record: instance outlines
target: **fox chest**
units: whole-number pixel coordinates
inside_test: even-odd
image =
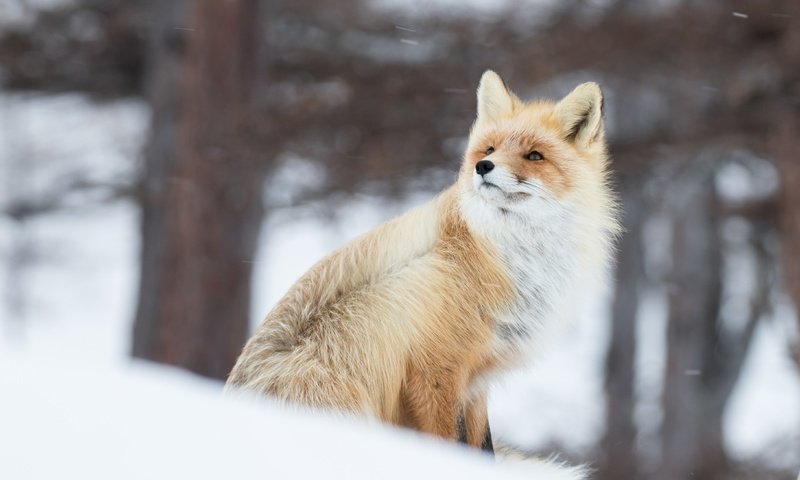
[[[577,283],[578,272],[576,255],[571,240],[561,232],[547,230],[527,231],[522,235],[516,236],[503,246],[502,255],[506,272],[513,287],[512,299],[507,308],[499,313],[494,332],[496,346],[501,349],[515,351],[528,348],[547,327],[547,322],[555,321],[557,312],[568,298],[570,292]]]

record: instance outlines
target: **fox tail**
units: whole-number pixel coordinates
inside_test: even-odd
[[[495,442],[495,461],[505,469],[511,469],[532,479],[541,480],[589,480],[590,470],[584,466],[570,466],[554,457],[544,458],[539,458],[515,449],[506,445],[499,445]]]

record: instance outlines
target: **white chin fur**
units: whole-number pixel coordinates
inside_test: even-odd
[[[513,202],[509,202],[504,192],[497,186],[491,186],[478,179],[474,188],[478,196],[487,202],[493,205],[502,208]]]
[[[472,176],[472,191],[465,194],[477,197],[472,200],[481,200],[477,203],[486,203],[485,207],[496,207],[489,208],[491,215],[496,214],[514,212],[529,218],[538,218],[543,219],[553,215],[558,215],[562,213],[563,206],[541,185],[535,180],[531,180],[528,185],[522,185],[511,175],[503,171],[499,167],[483,177],[475,172]],[[475,202],[469,202],[475,207]]]
[[[473,189],[478,196],[491,204],[501,208],[509,208],[525,200],[527,198],[518,198],[523,195],[513,189],[513,184],[507,176],[497,168],[495,170],[483,176],[473,172],[472,181]],[[517,198],[514,197],[516,193]]]

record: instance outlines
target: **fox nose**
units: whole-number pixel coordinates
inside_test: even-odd
[[[482,176],[489,172],[493,170],[495,166],[491,161],[487,160],[482,160],[476,163],[476,173]]]

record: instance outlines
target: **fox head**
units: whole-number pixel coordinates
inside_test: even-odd
[[[458,177],[463,206],[468,209],[479,209],[486,213],[532,215],[536,216],[560,214],[567,210],[574,210],[592,199],[608,203],[606,172],[607,155],[602,115],[603,105],[602,92],[596,83],[581,84],[560,101],[523,101],[511,92],[501,78],[493,71],[486,71],[481,78],[477,93],[477,118],[471,130],[462,168]]]

